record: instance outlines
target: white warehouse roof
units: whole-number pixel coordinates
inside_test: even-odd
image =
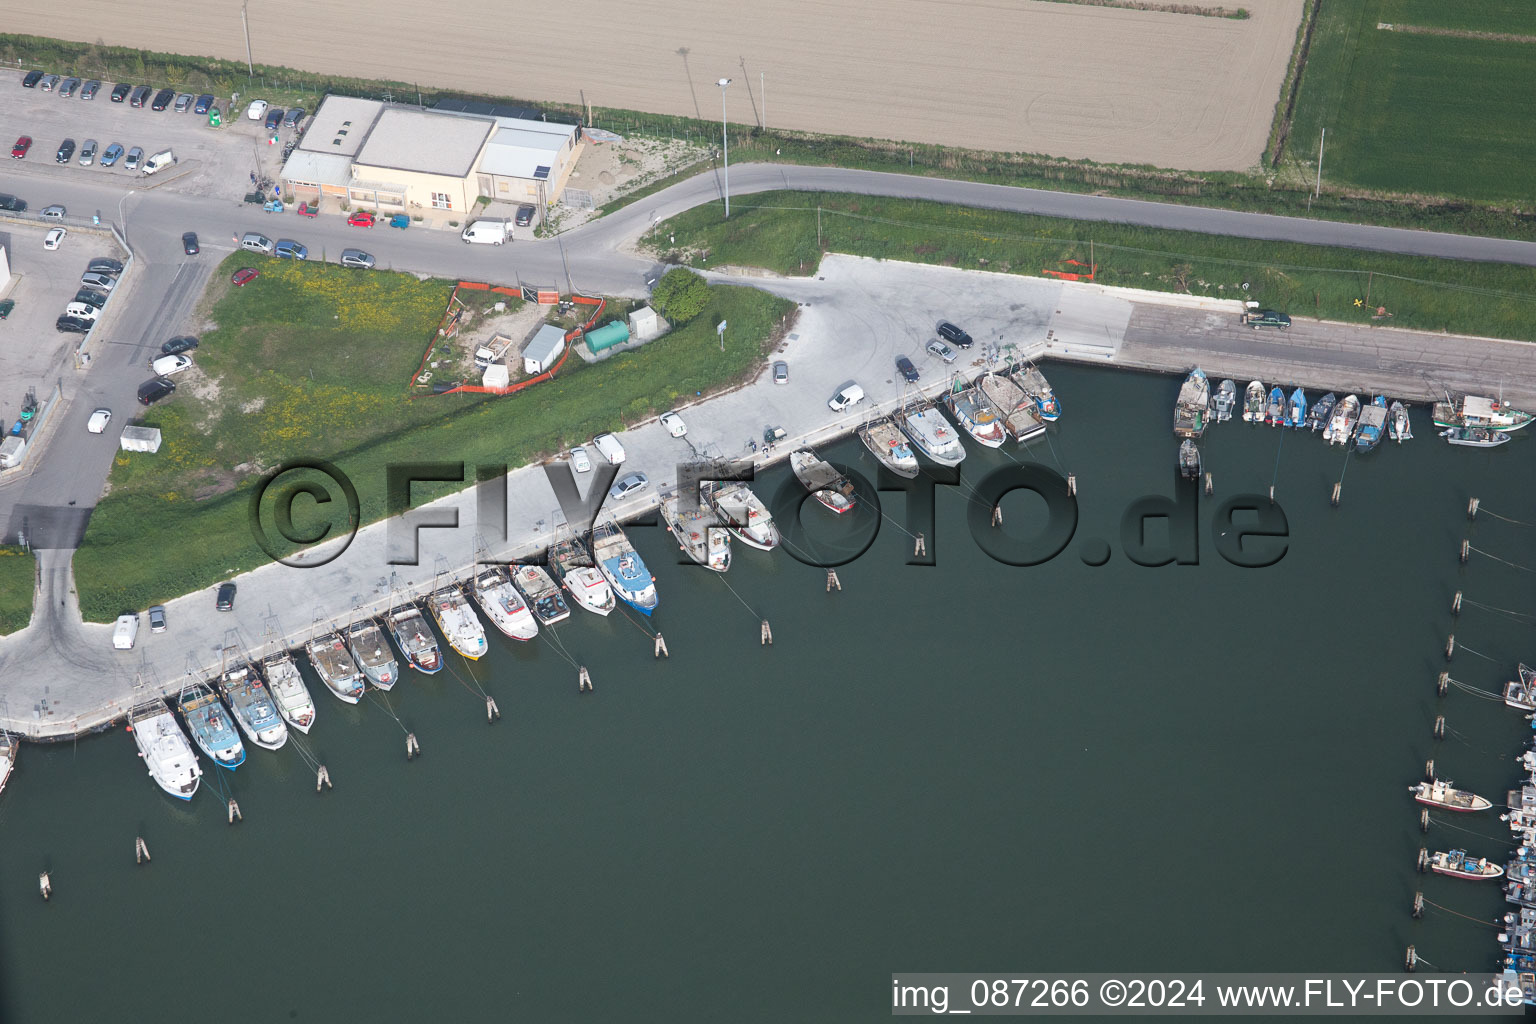
[[[469,175],[495,123],[490,119],[452,116],[412,109],[388,108],[379,116],[354,163],[368,166],[458,177]]]
[[[480,172],[488,174],[533,179],[539,166],[550,168],[556,164],[559,151],[569,142],[575,131],[575,126],[504,118],[498,118],[499,127],[492,137],[480,164]]]

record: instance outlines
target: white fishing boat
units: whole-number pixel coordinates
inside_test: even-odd
[[[1060,404],[1045,376],[1034,362],[1026,362],[1009,370],[1009,375],[1023,390],[1035,405],[1036,410],[1042,420],[1048,423],[1057,421],[1061,414]]]
[[[1010,436],[1021,443],[1045,432],[1046,425],[1035,403],[1015,381],[1004,375],[989,372],[981,375],[976,381],[975,388],[983,400],[997,416]]]
[[[412,667],[424,674],[435,674],[442,669],[443,659],[435,637],[428,623],[414,603],[390,610],[385,621],[401,653]]]
[[[663,497],[660,508],[663,520],[683,551],[696,563],[721,573],[729,569],[731,560],[730,535],[726,528],[719,523],[712,509],[705,503],[690,511],[682,510],[679,496],[674,493]]]
[[[128,726],[149,775],[163,791],[182,800],[190,800],[198,788],[203,773],[190,742],[177,724],[173,714],[162,701],[156,699],[133,707],[129,713]]]
[[[560,587],[546,570],[541,565],[521,564],[512,567],[514,582],[524,596],[541,626],[550,626],[570,618],[570,610],[565,601]]]
[[[1000,448],[1007,438],[1007,432],[1001,420],[975,387],[966,385],[957,375],[949,392],[945,394],[943,401],[958,426],[980,444],[993,449]]]
[[[1409,414],[1404,404],[1400,401],[1392,401],[1389,410],[1388,434],[1395,441],[1399,443],[1412,439],[1411,423]]]
[[[1210,412],[1210,385],[1206,375],[1200,368],[1195,368],[1186,377],[1176,398],[1173,429],[1176,437],[1199,439],[1208,425]]]
[[[316,707],[295,663],[288,653],[285,652],[263,659],[263,670],[278,712],[288,724],[305,734],[309,732],[316,716]]]
[[[898,411],[894,417],[895,423],[924,455],[941,465],[952,466],[960,464],[966,456],[966,451],[958,434],[950,423],[931,405],[923,404]]]
[[[780,535],[766,506],[745,483],[730,481],[700,481],[701,499],[710,505],[719,520],[736,540],[759,550],[770,551],[779,544]]]
[[[506,636],[519,641],[530,641],[538,634],[538,621],[526,602],[513,586],[508,571],[498,566],[490,566],[481,571],[474,579],[472,589],[475,599],[495,627]]]
[[[888,419],[883,418],[859,427],[856,431],[856,435],[881,465],[900,476],[910,479],[918,476],[919,466],[917,460],[901,431]]]
[[[1242,417],[1244,422],[1253,423],[1263,423],[1265,414],[1265,389],[1261,381],[1254,380],[1249,382],[1245,389],[1245,396]]]
[[[568,595],[577,606],[601,616],[608,616],[616,606],[616,599],[611,586],[597,569],[583,543],[577,537],[567,537],[551,547],[549,556],[552,572],[558,576]]]
[[[1511,441],[1512,435],[1504,431],[1497,431],[1482,427],[1452,427],[1441,432],[1441,436],[1452,445],[1480,448],[1496,447]]]
[[[1235,380],[1227,379],[1222,381],[1217,392],[1212,401],[1213,418],[1215,422],[1226,422],[1230,420],[1237,403],[1237,396]]]
[[[399,678],[399,666],[379,625],[370,617],[351,624],[344,632],[350,653],[368,681],[380,689],[391,690]]]
[[[0,730],[0,793],[3,793],[7,781],[13,771],[19,749],[19,743],[16,738],[7,732]]]
[[[306,645],[305,652],[313,668],[323,683],[336,697],[349,704],[357,704],[364,694],[366,687],[364,675],[358,667],[340,636],[334,631],[315,638]]]
[[[659,597],[653,576],[618,524],[610,521],[598,525],[590,535],[589,548],[593,559],[618,598],[636,610],[649,617],[659,605]]]
[[[243,662],[226,668],[218,682],[219,689],[236,722],[249,741],[265,749],[277,751],[287,743],[289,733],[268,688],[252,665]]]
[[[1466,395],[1458,398],[1447,395],[1447,401],[1434,403],[1432,410],[1432,420],[1435,426],[1443,428],[1464,427],[1478,427],[1501,431],[1514,431],[1530,424],[1533,418],[1532,414],[1510,407],[1499,398]]]
[[[458,585],[449,585],[434,592],[429,598],[428,605],[441,633],[451,647],[466,658],[477,660],[487,652],[487,643],[483,627]]]
[[[797,478],[814,496],[819,503],[839,516],[853,510],[857,503],[852,483],[839,471],[819,458],[812,449],[802,449],[791,453],[789,460],[792,471]]]
[[[1361,405],[1359,398],[1352,393],[1339,402],[1328,426],[1324,431],[1324,440],[1330,444],[1347,445],[1353,436],[1360,413]]]

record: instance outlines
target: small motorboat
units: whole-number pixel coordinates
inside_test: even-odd
[[[1190,372],[1181,386],[1176,399],[1173,421],[1173,430],[1176,437],[1197,439],[1202,436],[1209,422],[1210,410],[1210,386],[1206,374],[1197,367]]]
[[[1243,417],[1244,422],[1259,423],[1263,421],[1265,409],[1265,389],[1260,381],[1255,380],[1249,382],[1245,390]]]
[[[1512,435],[1503,431],[1496,431],[1483,427],[1454,427],[1443,430],[1440,436],[1446,439],[1451,445],[1481,448],[1490,448],[1499,446],[1511,440]]]
[[[1302,428],[1306,423],[1308,404],[1304,390],[1298,386],[1292,393],[1289,400],[1285,422],[1286,427],[1297,429]]]
[[[1435,873],[1468,880],[1491,880],[1501,878],[1505,875],[1505,867],[1493,863],[1484,858],[1472,858],[1463,850],[1456,849],[1447,852],[1437,851],[1428,858],[1428,865]]]
[[[1354,395],[1348,395],[1338,405],[1324,434],[1324,440],[1331,444],[1347,445],[1353,436],[1360,412],[1361,404],[1359,398]]]
[[[1237,403],[1237,395],[1235,382],[1229,378],[1221,382],[1217,393],[1213,399],[1213,414],[1216,422],[1225,422],[1230,420]]]
[[[1194,480],[1199,478],[1201,471],[1201,456],[1199,448],[1192,439],[1186,439],[1180,444],[1178,460],[1180,474],[1183,479]]]
[[[1271,426],[1281,426],[1285,423],[1286,415],[1286,399],[1283,390],[1277,385],[1270,390],[1265,415],[1265,423]]]
[[[1363,454],[1374,450],[1379,444],[1384,435],[1388,422],[1388,411],[1383,397],[1377,396],[1370,405],[1362,408],[1356,434],[1356,451]]]
[[[1420,782],[1408,788],[1416,802],[1432,807],[1463,813],[1485,811],[1492,807],[1491,801],[1468,791],[1454,789],[1450,781],[1437,779],[1431,782]]]
[[[1399,443],[1412,438],[1410,416],[1404,404],[1400,401],[1393,401],[1389,408],[1388,434],[1391,439]]]
[[[1307,421],[1310,428],[1314,431],[1323,430],[1328,426],[1337,403],[1337,396],[1332,392],[1328,392],[1314,405],[1308,410]]]

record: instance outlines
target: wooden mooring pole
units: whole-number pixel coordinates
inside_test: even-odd
[[[760,645],[772,645],[773,639],[770,625],[768,620],[764,619],[761,623]]]
[[[316,793],[322,792],[323,788],[334,788],[328,770],[327,766],[322,764],[318,767]]]
[[[578,685],[579,692],[593,692],[593,686],[588,669],[584,666],[579,666]]]
[[[661,633],[655,635],[654,654],[654,658],[670,657],[666,642]]]
[[[828,569],[827,573],[826,592],[831,592],[834,588],[840,592],[842,589],[840,581],[835,570]]]
[[[141,836],[135,838],[135,852],[136,864],[142,864],[150,861],[151,859],[145,840]]]
[[[234,798],[228,799],[227,809],[228,823],[232,825],[239,821],[243,821],[243,816],[238,804]]]

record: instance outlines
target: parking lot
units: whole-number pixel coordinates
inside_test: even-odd
[[[21,135],[34,139],[26,157],[9,161],[6,190],[24,197],[34,209],[49,202],[46,181],[116,182],[126,189],[156,188],[239,200],[250,188],[252,174],[277,179],[283,147],[296,136],[297,128],[279,128],[279,143],[271,146],[263,121],[251,121],[244,115],[251,97],[240,96],[235,118],[228,117],[229,95],[215,100],[225,115],[222,127],[210,128],[208,116],[195,114],[191,106],[184,112],[132,107],[128,101],[113,103],[110,98],[113,82],[105,82],[92,100],[61,96],[57,91],[21,87],[21,74],[0,75],[0,133],[7,153]],[[151,176],[127,168],[124,158],[111,167],[101,167],[101,155],[116,142],[125,152],[139,146],[146,157],[169,148],[176,154],[177,165]],[[98,155],[90,167],[79,164],[81,150],[88,139],[98,141]],[[75,151],[66,165],[55,162],[60,144],[67,138],[75,141]]]

